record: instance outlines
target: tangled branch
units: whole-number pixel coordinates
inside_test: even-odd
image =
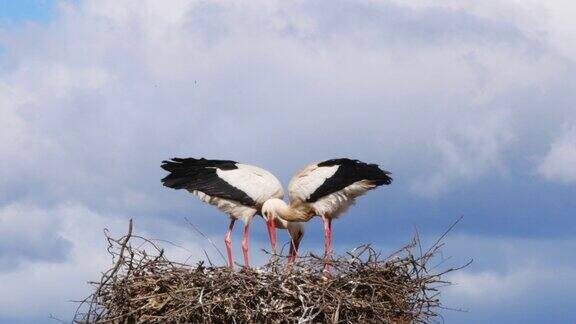
[[[217,267],[200,262],[195,265],[182,264],[168,260],[163,250],[150,240],[133,234],[131,222],[128,234],[116,240],[106,235],[109,245],[109,250],[115,261],[111,269],[104,273],[101,280],[92,283],[95,292],[81,303],[73,320],[78,323],[157,322],[185,322],[202,323],[225,322],[306,323],[313,322],[346,323],[413,323],[430,323],[438,316],[440,288],[450,284],[442,279],[445,274],[462,268],[452,268],[434,273],[435,266],[430,266],[432,260],[444,243],[439,240],[423,253],[417,236],[406,246],[388,257],[384,257],[369,245],[363,245],[331,261],[332,276],[328,278],[322,277],[323,259],[312,254],[301,257],[291,266],[286,265],[286,257],[272,257],[270,262],[258,269],[245,269],[235,272],[223,267]]]

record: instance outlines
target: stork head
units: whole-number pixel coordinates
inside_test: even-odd
[[[279,210],[286,207],[288,205],[281,199],[276,198],[272,198],[270,199],[269,199],[263,204],[262,209],[262,215],[267,222],[269,218],[281,217],[278,214]]]
[[[273,252],[276,253],[276,222],[282,219],[279,216],[279,210],[288,206],[283,200],[277,198],[273,198],[268,200],[263,204],[262,209],[262,215],[267,224],[268,231],[269,237],[272,247]]]

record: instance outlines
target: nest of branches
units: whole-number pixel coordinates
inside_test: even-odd
[[[74,318],[74,322],[85,323],[155,322],[230,323],[367,323],[392,323],[433,322],[440,307],[439,288],[450,284],[442,279],[445,274],[463,267],[453,268],[436,272],[430,261],[439,251],[442,245],[441,238],[430,248],[423,251],[417,237],[408,245],[389,256],[384,257],[368,245],[359,247],[342,256],[336,257],[330,262],[331,276],[323,276],[324,259],[311,254],[301,257],[289,267],[284,256],[272,256],[267,264],[257,269],[244,269],[233,271],[226,267],[218,267],[201,262],[191,265],[170,261],[154,241],[133,234],[131,221],[128,234],[118,239],[107,237],[110,244],[108,251],[113,255],[115,262],[99,281],[90,283],[94,286],[94,293],[82,302]]]

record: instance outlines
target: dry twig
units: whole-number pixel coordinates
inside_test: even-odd
[[[132,234],[132,223],[127,235],[119,239],[107,238],[110,243],[109,251],[116,261],[112,268],[103,274],[102,280],[92,283],[96,289],[93,295],[85,299],[73,320],[79,323],[157,322],[230,323],[309,323],[313,322],[346,323],[429,323],[438,316],[437,311],[441,306],[438,290],[448,283],[441,278],[447,273],[461,268],[452,268],[435,274],[430,272],[430,261],[439,251],[442,244],[440,239],[425,252],[414,255],[413,251],[421,251],[418,236],[407,246],[385,259],[369,245],[361,246],[331,261],[333,276],[328,279],[322,277],[323,259],[310,254],[301,258],[287,271],[285,258],[272,258],[269,263],[258,269],[243,269],[237,273],[225,267],[205,266],[203,262],[193,265],[175,263],[165,257],[163,251],[151,241]]]

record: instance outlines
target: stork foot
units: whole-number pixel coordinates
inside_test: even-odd
[[[325,264],[325,265],[322,272],[322,278],[323,280],[327,280],[332,279],[332,275],[330,270],[330,266],[327,264]]]

